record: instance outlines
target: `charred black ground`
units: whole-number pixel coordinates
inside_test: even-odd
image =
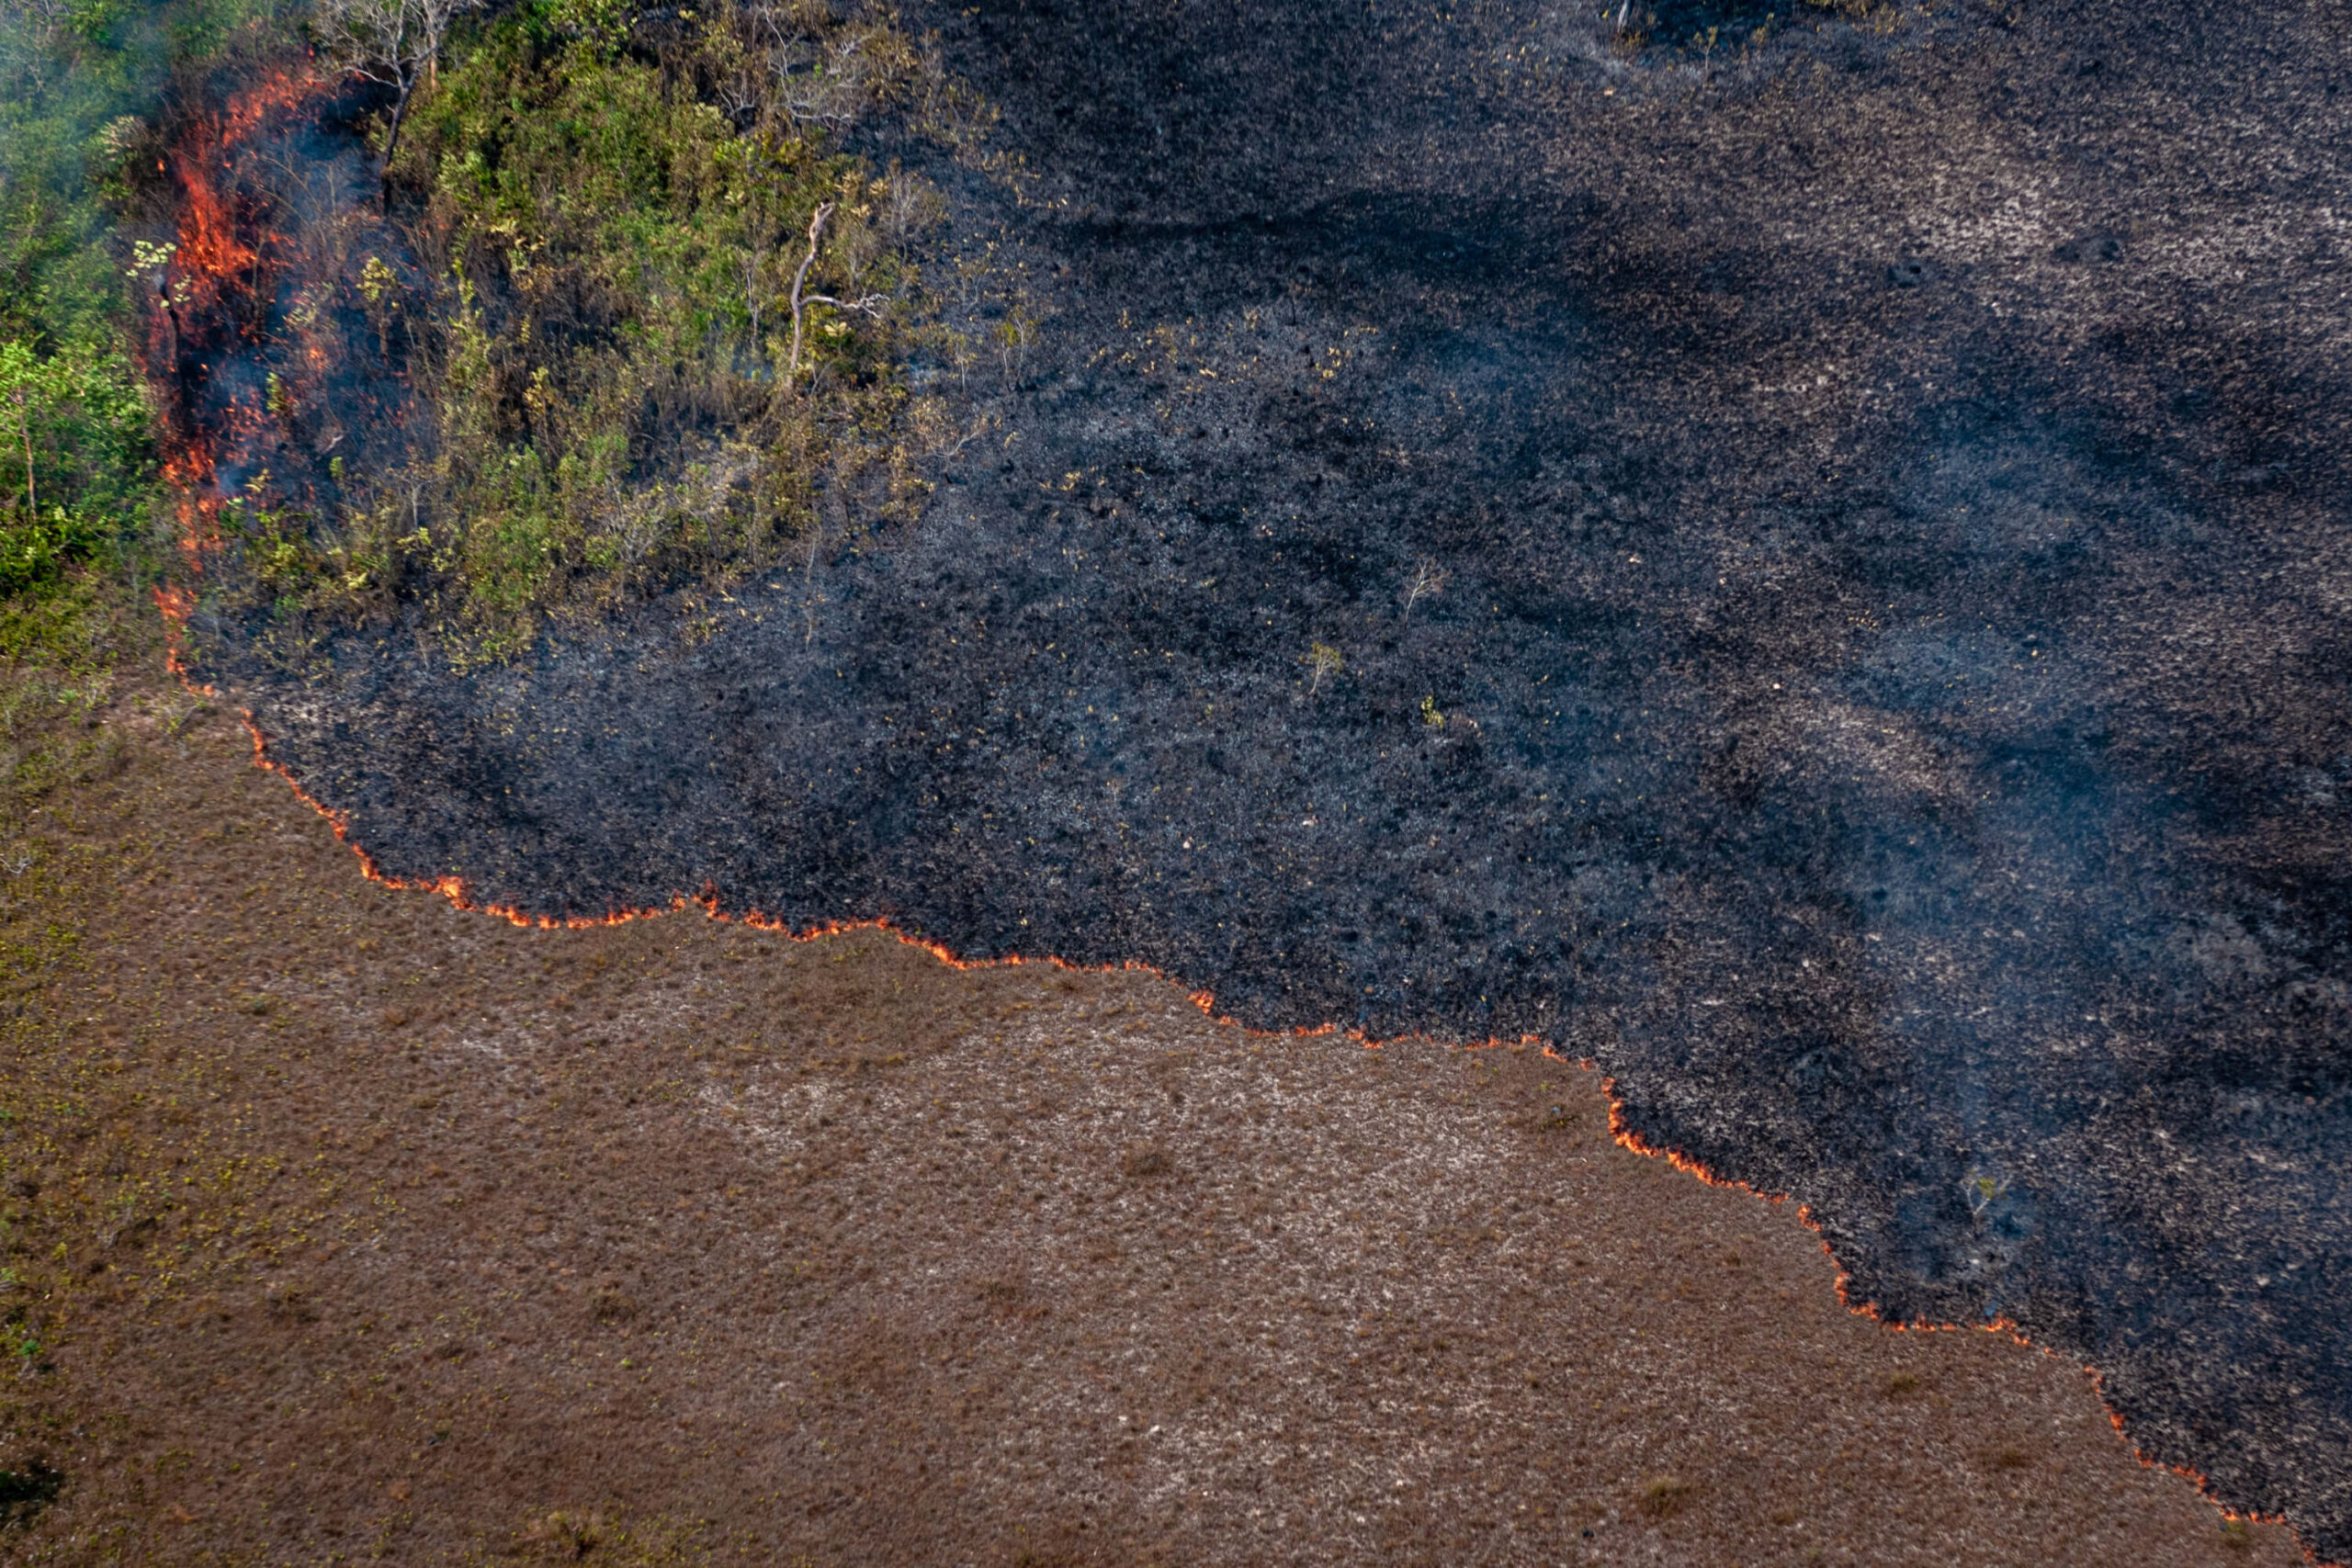
[[[2352,1037],[2352,558],[2345,540],[2346,37],[2306,7],[2048,4],[1800,26],[1728,62],[1625,62],[1585,9],[1538,5],[984,3],[913,9],[1005,118],[999,142],[1026,160],[1018,190],[938,164],[967,255],[1026,276],[1052,311],[1034,349],[965,380],[1004,421],[968,443],[920,528],[882,536],[847,527],[690,646],[666,614],[607,642],[555,645],[532,667],[453,678],[403,633],[346,639],[324,682],[297,688],[228,652],[276,751],[396,875],[462,874],[477,898],[593,914],[697,890],[800,923],[883,915],[962,952],[1153,962],[1250,1022],[1551,1038],[1605,1065],[1645,1135],[1814,1207],[1864,1298],[1894,1317],[2009,1318],[2092,1363],[2143,1449],[2210,1473],[2225,1500],[2285,1514],[2326,1554],[2352,1554],[2352,1341],[2344,1317]]]

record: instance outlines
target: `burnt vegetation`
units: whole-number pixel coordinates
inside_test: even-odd
[[[2340,170],[2300,143],[2342,134],[2342,40],[2271,5],[2200,33],[2104,0],[1983,7],[1277,4],[1223,11],[1134,4],[752,7],[27,0],[0,8],[1,905],[12,981],[7,1337],[28,1416],[0,1433],[0,1465],[69,1470],[45,1529],[96,1472],[54,1388],[192,1247],[229,1317],[180,1272],[127,1365],[181,1366],[172,1335],[343,1321],[379,1281],[259,1284],[232,1247],[249,1164],[198,1203],[179,1163],[304,1013],[259,963],[169,955],[136,1018],[60,989],[141,923],[89,902],[101,839],[32,825],[176,750],[197,699],[116,700],[131,590],[161,588],[190,658],[249,690],[280,758],[394,871],[554,915],[664,905],[682,888],[800,925],[884,914],[962,953],[1152,960],[1252,1021],[1555,1040],[1601,1059],[1642,1137],[1802,1201],[1886,1316],[2000,1321],[2097,1364],[2135,1441],[2342,1552],[2351,1431],[2330,1180],[2351,1140],[2343,865],[2352,773],[2341,688],[2342,344],[2328,337]],[[1013,1214],[1116,1191],[1138,1217],[1093,1260],[1170,1258],[1225,1174],[1175,1125],[1090,1132],[1085,1177],[1003,1189]],[[809,1043],[855,1080],[805,1095],[797,1177],[850,1170],[910,1122],[861,1122],[909,1053],[899,1027]],[[393,961],[335,1033],[350,1058],[480,1030],[490,1010]],[[1054,279],[1050,339],[1030,309],[951,312],[934,242],[954,229]],[[1678,1531],[1737,1505],[1723,1476],[1664,1453],[1589,1505]],[[696,1291],[609,1270],[587,1250],[557,1306],[604,1334],[648,1336]],[[968,1176],[1047,1175],[1023,1109],[923,1129]],[[1080,1314],[1010,1258],[942,1300],[1045,1335]],[[981,114],[948,85],[922,26],[1004,107],[1023,178],[964,180]],[[616,1116],[740,1083],[673,1075],[654,1053],[575,1089]],[[619,1551],[597,1497],[549,1496],[522,1541],[554,1557]],[[518,1281],[566,1235],[571,1149],[512,1217]],[[128,1078],[202,986],[214,1077]],[[993,357],[1008,393],[987,448],[926,389]],[[2057,1467],[1989,1427],[1951,1450],[2013,1498]],[[175,856],[253,850],[202,801],[166,813]],[[207,919],[254,943],[266,878],[207,884]],[[897,1408],[910,1360],[860,1350],[848,1408]],[[379,1103],[386,1127],[469,1103],[421,1072]],[[1512,1111],[1565,1155],[1600,1136],[1549,1095]],[[1945,1397],[1902,1373],[1854,1386],[1905,1419]],[[862,520],[911,518],[938,482],[927,526],[845,559]],[[828,1249],[880,1188],[794,1219]],[[588,1026],[603,998],[585,982],[548,997],[546,1017]],[[1502,1227],[1433,1213],[1429,1234],[1469,1252]],[[1398,1355],[1459,1355],[1471,1338],[1396,1328]]]

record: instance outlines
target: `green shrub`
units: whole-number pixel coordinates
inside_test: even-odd
[[[119,355],[82,350],[42,356],[27,341],[0,339],[0,593],[17,593],[54,581],[62,566],[99,555],[133,534],[145,509],[153,477],[152,415],[128,365]]]

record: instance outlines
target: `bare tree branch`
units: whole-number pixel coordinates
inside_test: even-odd
[[[833,210],[833,203],[820,203],[815,210],[809,226],[808,249],[795,274],[791,294],[793,329],[787,373],[797,378],[799,367],[803,333],[804,288],[807,277],[817,258],[823,229]]]
[[[820,203],[810,220],[808,249],[795,274],[791,294],[793,330],[787,372],[797,378],[800,366],[805,306],[819,303],[878,317],[887,297],[874,293],[851,299],[805,292],[806,280],[818,257],[824,228],[835,209],[833,202]]]

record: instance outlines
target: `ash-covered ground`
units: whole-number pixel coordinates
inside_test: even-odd
[[[910,8],[1004,118],[992,143],[1025,167],[1008,181],[905,145],[955,197],[954,245],[1028,285],[1048,314],[1025,360],[913,369],[1001,418],[948,465],[920,527],[837,531],[689,642],[668,608],[603,641],[562,638],[529,667],[456,676],[405,634],[353,637],[302,687],[228,657],[279,758],[394,875],[461,874],[480,900],[591,915],[697,891],[799,923],[882,916],[964,953],[1153,963],[1249,1023],[1549,1039],[1605,1066],[1645,1135],[1813,1208],[1864,1299],[1891,1317],[2007,1318],[2091,1363],[2143,1450],[2209,1473],[2225,1501],[2286,1514],[2324,1554],[2352,1555],[2352,1355],[2342,1168],[2352,1148],[2352,548],[2346,540],[2347,31],[2310,6],[2043,3],[1798,23],[1762,43],[1623,57],[1583,10],[1535,2],[985,0]]]

